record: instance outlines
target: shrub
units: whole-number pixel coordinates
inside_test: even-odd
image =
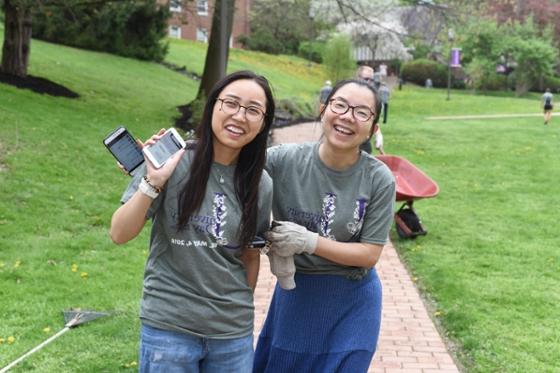
[[[298,50],[298,56],[317,63],[322,63],[323,59],[323,55],[325,48],[325,43],[316,41],[306,41],[300,43]]]
[[[554,76],[546,76],[542,78],[542,85],[541,87],[539,80],[535,81],[533,86],[532,86],[530,90],[534,92],[543,92],[546,88],[550,88],[551,92],[558,93],[560,93],[560,77]]]
[[[242,44],[244,48],[251,50],[259,51],[271,54],[275,54],[290,53],[289,46],[283,45],[281,41],[274,37],[273,33],[267,32],[263,32],[261,33],[254,33],[249,36],[245,35],[238,37],[238,41]]]
[[[404,80],[420,85],[424,85],[427,79],[431,79],[434,87],[447,87],[447,71],[446,66],[431,60],[423,59],[417,59],[419,60],[414,60],[404,63],[401,70],[401,75]]]
[[[167,51],[167,45],[160,40],[167,35],[167,20],[169,16],[168,7],[158,6],[155,0],[126,0],[118,2],[110,1],[106,2],[86,3],[80,6],[60,6],[40,7],[36,8],[34,15],[33,33],[34,37],[56,43],[94,50],[103,51],[137,59],[162,61]]]
[[[339,34],[334,34],[328,41],[324,52],[323,59],[326,69],[328,78],[334,82],[351,76],[355,67],[355,62],[351,54],[352,48],[352,43],[349,37]]]

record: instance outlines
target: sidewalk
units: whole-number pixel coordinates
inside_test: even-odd
[[[384,249],[376,269],[383,285],[383,316],[379,341],[375,356],[368,372],[373,373],[443,373],[460,372],[449,354],[443,341],[430,318],[427,311],[413,282],[398,256],[390,241]],[[257,287],[255,294],[255,340],[263,325],[270,300],[276,281],[270,270],[267,256],[261,256],[261,265]],[[275,143],[298,142],[312,141],[318,139],[321,133],[320,123],[304,123],[302,124],[274,130],[273,139]]]

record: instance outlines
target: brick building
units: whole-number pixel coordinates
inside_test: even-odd
[[[172,15],[169,21],[169,36],[176,38],[208,42],[209,34],[211,30],[212,16],[214,9],[214,0],[194,0],[184,4],[179,0],[157,0],[163,4],[169,4]],[[236,0],[232,33],[229,46],[238,48],[242,46],[237,40],[240,35],[249,35],[249,22],[250,0]]]

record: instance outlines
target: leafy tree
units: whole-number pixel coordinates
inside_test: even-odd
[[[342,79],[347,78],[352,75],[355,67],[355,62],[352,57],[352,43],[348,36],[340,34],[334,34],[327,43],[323,58],[323,62],[326,67],[328,78],[335,82]]]
[[[310,9],[311,0],[257,0],[252,3],[251,26],[251,35],[240,38],[240,40],[247,48],[274,54],[297,54],[300,44],[305,41],[313,41],[326,26],[319,18],[315,18],[311,16]]]
[[[462,43],[464,55],[463,61],[467,66],[467,71],[473,81],[475,87],[484,89],[486,83],[493,85],[496,80],[496,66],[504,60],[509,61],[510,66],[514,67],[513,79],[515,80],[516,93],[520,95],[526,92],[534,81],[551,74],[555,62],[558,57],[553,44],[551,31],[540,32],[530,17],[523,23],[514,20],[511,24],[498,24],[496,20],[482,19],[472,23],[462,31],[463,38]]]
[[[167,34],[167,21],[170,15],[169,7],[157,6],[154,0],[122,0],[117,2],[93,3],[80,6],[72,6],[40,7],[33,10],[33,37],[52,42],[93,50],[97,50],[140,59],[162,61],[167,51],[167,43],[161,42]]]
[[[516,95],[525,94],[531,86],[533,82],[544,76],[552,74],[554,65],[558,58],[557,50],[553,46],[552,37],[552,33],[549,31],[539,35],[531,18],[524,23],[515,22],[511,29],[512,33],[508,37],[503,40],[503,45],[501,51],[502,55],[511,55],[517,65],[515,72]]]
[[[25,0],[3,0],[2,10],[4,11],[4,39],[2,51],[1,71],[5,73],[21,77],[26,77],[29,59],[34,12],[47,9],[52,12],[59,12],[63,9],[71,11],[80,7],[117,3],[131,2],[131,0]],[[155,0],[150,0],[155,6]],[[139,26],[140,31],[143,28]]]
[[[489,0],[487,6],[486,12],[497,20],[499,24],[511,24],[515,22],[519,22],[523,23],[531,17],[537,29],[541,32],[550,27],[552,28],[552,34],[556,45],[560,46],[560,3],[555,0]]]

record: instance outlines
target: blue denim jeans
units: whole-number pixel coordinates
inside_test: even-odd
[[[139,373],[195,373],[199,372],[206,373],[224,372],[239,373],[250,373],[252,369],[254,353],[253,346],[253,334],[242,338],[226,339],[217,339],[197,337],[189,334],[164,330],[142,325],[140,347],[140,356]]]

